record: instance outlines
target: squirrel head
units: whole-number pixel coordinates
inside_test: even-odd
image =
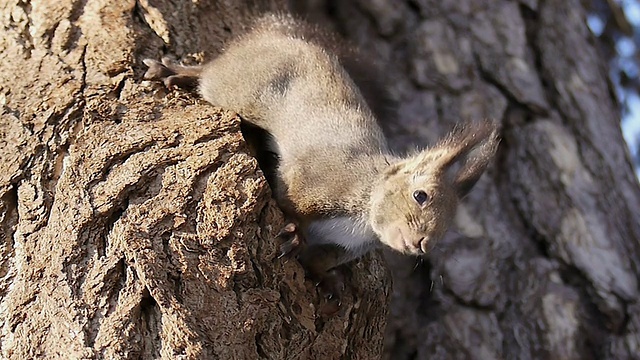
[[[383,243],[403,253],[416,254],[423,254],[429,251],[444,234],[454,218],[458,202],[472,189],[495,154],[499,140],[497,124],[489,120],[477,123],[468,123],[457,127],[448,135],[434,146],[389,165],[372,191],[370,219],[372,227]]]

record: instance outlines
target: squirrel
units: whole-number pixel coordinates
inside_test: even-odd
[[[263,152],[276,156],[271,169],[265,171],[275,199],[290,221],[278,235],[286,240],[281,246],[281,256],[296,256],[311,277],[326,285],[325,297],[339,300],[341,281],[330,281],[334,268],[357,258],[382,244],[406,254],[421,255],[427,253],[444,234],[454,217],[458,202],[470,191],[494,156],[498,145],[498,125],[492,121],[470,122],[459,126],[433,146],[406,156],[398,156],[391,151],[380,125],[375,91],[361,75],[367,64],[355,49],[341,45],[334,35],[286,14],[268,14],[257,18],[248,31],[232,40],[218,57],[201,66],[181,66],[164,57],[161,61],[144,59],[148,68],[144,79],[162,80],[167,87],[197,87],[199,93],[208,103],[237,112],[244,124],[264,131],[260,137]]]

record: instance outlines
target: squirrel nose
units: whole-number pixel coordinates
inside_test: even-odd
[[[436,243],[434,239],[430,237],[423,237],[418,241],[418,246],[420,254],[426,254],[430,252],[435,246]]]
[[[422,237],[418,242],[417,247],[421,254],[426,254],[428,246],[427,247],[427,242],[426,237]]]

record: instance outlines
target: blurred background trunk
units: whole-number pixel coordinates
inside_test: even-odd
[[[398,106],[398,120],[384,124],[391,140],[400,151],[432,143],[459,121],[488,118],[501,121],[503,140],[495,163],[459,209],[455,227],[425,260],[386,253],[393,277],[393,294],[387,315],[388,276],[376,253],[355,264],[341,312],[332,318],[314,317],[320,301],[296,262],[273,262],[277,245],[272,238],[283,220],[270,198],[267,186],[241,140],[237,118],[181,92],[165,92],[160,85],[142,82],[142,58],[169,55],[190,64],[215,57],[223,42],[245,25],[245,14],[284,7],[277,1],[200,2],[67,0],[28,3],[16,0],[0,3],[2,18],[0,93],[0,352],[4,358],[271,358],[379,358],[386,320],[385,355],[391,359],[506,358],[530,359],[636,358],[640,350],[640,307],[638,303],[640,193],[620,131],[620,110],[607,79],[607,68],[586,25],[584,6],[577,0],[537,0],[289,1],[296,11],[336,29],[386,67],[382,73]]]

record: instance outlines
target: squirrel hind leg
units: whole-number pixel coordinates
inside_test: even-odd
[[[161,62],[151,59],[144,59],[143,62],[148,68],[148,69],[142,78],[149,80],[161,80],[167,88],[177,87],[191,89],[197,87],[202,71],[203,66],[185,66],[177,64],[165,56]]]
[[[299,256],[300,262],[310,278],[314,281],[318,292],[324,301],[318,308],[318,314],[325,316],[331,316],[339,311],[341,307],[343,294],[346,288],[345,284],[346,276],[345,272],[347,269],[341,265],[353,259],[352,254],[339,246],[327,244],[322,245],[308,246]]]
[[[341,268],[335,268],[324,273],[317,284],[318,292],[326,301],[324,305],[320,307],[320,312],[325,315],[331,315],[339,310],[343,293],[345,290],[345,275]]]

